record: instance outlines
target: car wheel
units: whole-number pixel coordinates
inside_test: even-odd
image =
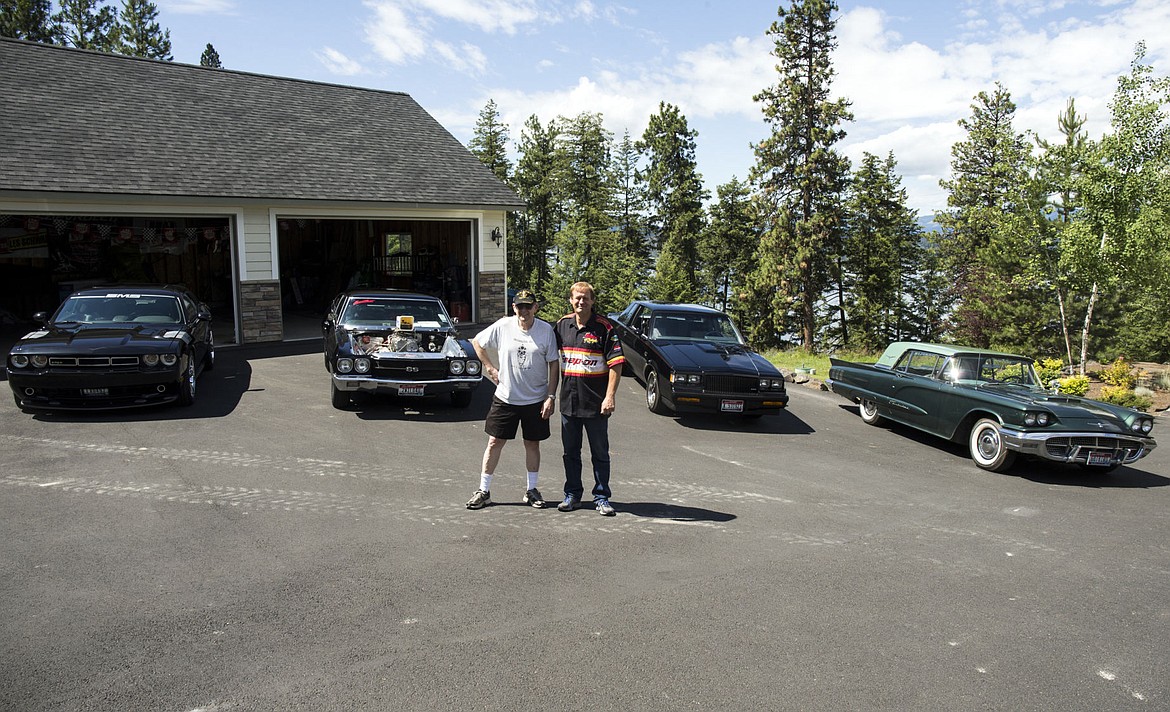
[[[998,423],[993,420],[984,418],[978,421],[972,429],[969,438],[969,448],[970,454],[976,465],[983,469],[995,472],[1004,472],[1012,465],[1015,459],[1016,453],[1007,449],[1003,441]]]
[[[188,354],[187,359],[187,368],[177,384],[179,396],[178,403],[182,406],[189,406],[194,403],[196,394],[196,376],[194,359],[192,358],[193,354]]]
[[[648,372],[646,378],[646,397],[648,409],[655,414],[664,415],[668,414],[670,410],[661,399],[660,382],[656,369],[652,367]]]
[[[465,408],[469,406],[472,400],[473,395],[472,391],[453,391],[450,395],[450,401],[452,406],[458,408]]]
[[[859,411],[861,419],[866,423],[870,425],[880,425],[885,419],[879,415],[877,404],[870,400],[861,400],[859,406]]]
[[[331,381],[330,385],[331,391],[331,403],[334,408],[339,409],[347,409],[351,403],[351,399],[349,393],[338,389]]]
[[[204,358],[203,366],[203,370],[210,371],[214,369],[215,361],[215,349],[213,333],[209,332],[208,345],[208,350]]]

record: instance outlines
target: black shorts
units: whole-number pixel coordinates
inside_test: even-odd
[[[492,404],[485,422],[485,432],[497,438],[510,440],[516,437],[518,426],[523,426],[523,440],[540,441],[550,438],[550,422],[540,416],[544,401],[526,405],[511,405],[493,396]]]

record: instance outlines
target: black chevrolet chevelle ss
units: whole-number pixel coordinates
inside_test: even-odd
[[[213,367],[215,355],[210,310],[183,286],[117,286],[83,288],[69,296],[51,316],[41,311],[33,316],[43,327],[24,335],[9,352],[6,363],[7,377],[17,406],[23,409],[77,410],[130,408],[172,402],[190,406],[195,400],[197,379],[202,371]]]
[[[778,413],[789,401],[783,376],[773,364],[749,347],[729,316],[721,311],[704,306],[653,301],[636,301],[621,312],[608,315],[618,334],[627,363],[634,376],[646,386],[647,407],[658,414],[698,412],[734,413],[750,417]]]
[[[331,375],[331,403],[336,408],[342,409],[348,406],[354,393],[361,392],[413,397],[447,395],[456,408],[470,405],[474,389],[482,382],[481,365],[470,342],[459,337],[453,321],[440,300],[428,295],[392,290],[371,289],[343,292],[334,299],[323,321],[325,366]]]

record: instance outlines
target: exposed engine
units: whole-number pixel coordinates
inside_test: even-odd
[[[423,328],[416,329],[412,317],[398,317],[396,328],[388,332],[382,331],[351,331],[350,335],[352,350],[355,355],[375,355],[397,353],[418,353],[441,354],[447,356],[463,356],[463,349],[444,330]]]

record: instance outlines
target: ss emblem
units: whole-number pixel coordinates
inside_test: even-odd
[[[407,366],[405,370],[406,370],[406,372],[414,373],[419,372],[420,368],[413,366]]]

